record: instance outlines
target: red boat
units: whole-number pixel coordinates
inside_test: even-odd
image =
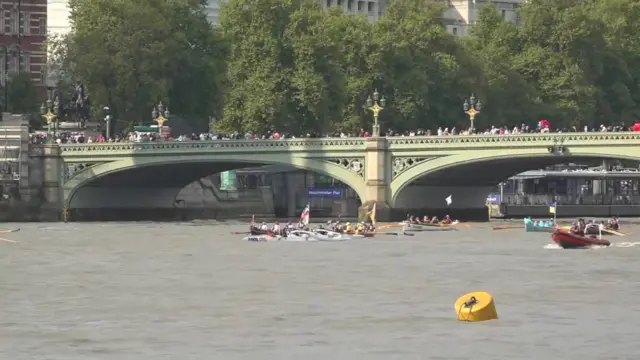
[[[576,249],[585,248],[593,246],[609,246],[611,243],[607,240],[594,237],[581,236],[570,232],[570,231],[562,229],[557,229],[552,235],[553,241],[561,247],[565,249]]]

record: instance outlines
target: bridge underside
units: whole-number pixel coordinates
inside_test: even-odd
[[[540,170],[552,165],[556,165],[574,163],[578,164],[601,165],[603,160],[608,161],[617,160],[593,157],[560,156],[554,157],[529,157],[500,159],[456,165],[430,172],[416,179],[400,190],[395,199],[394,206],[396,217],[408,214],[417,215],[435,215],[442,216],[446,214],[467,219],[485,219],[489,216],[486,207],[486,200],[489,193],[501,182],[515,175],[531,170]],[[453,203],[447,205],[446,199],[450,195]]]
[[[203,162],[201,163],[180,163],[151,166],[136,167],[114,172],[98,177],[80,187],[72,196],[69,203],[69,207],[72,213],[72,218],[90,220],[94,219],[109,220],[146,220],[173,219],[184,216],[184,203],[176,202],[178,195],[184,187],[193,182],[210,175],[230,170],[254,166],[254,164],[236,163],[221,163]],[[176,209],[180,209],[181,214],[177,214]]]

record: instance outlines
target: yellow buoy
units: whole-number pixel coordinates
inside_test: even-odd
[[[497,313],[492,295],[486,292],[471,292],[457,299],[455,305],[455,309],[459,321],[477,322],[490,320],[498,318]]]

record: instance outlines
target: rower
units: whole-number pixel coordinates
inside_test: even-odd
[[[344,229],[344,232],[349,233],[353,232],[353,228],[350,222],[348,222],[344,225],[346,225]]]
[[[614,216],[612,219],[612,229],[617,231],[620,230],[620,226],[619,219],[617,216]]]
[[[439,222],[439,220],[437,216],[435,216],[431,219],[431,223],[434,224],[440,223]]]
[[[275,222],[272,228],[271,227],[271,232],[276,235],[279,235],[281,233],[281,229],[280,226],[278,222]]]
[[[424,216],[423,221],[423,223],[429,223],[430,221],[430,217],[428,216]]]
[[[268,229],[268,227],[266,223],[264,222],[262,222],[259,229],[265,231],[269,230]]]
[[[446,215],[442,222],[442,224],[449,225],[447,224],[452,224],[453,220],[452,222],[450,215]]]
[[[334,228],[335,231],[338,232],[342,232],[343,230],[343,224],[338,221],[335,225]]]
[[[287,224],[286,228],[289,230],[294,230],[294,226],[292,222],[290,220]]]
[[[414,216],[410,216],[409,221],[410,223],[414,223],[416,222],[414,218]]]

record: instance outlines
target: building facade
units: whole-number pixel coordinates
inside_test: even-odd
[[[494,4],[502,15],[503,18],[514,23],[522,22],[517,13],[520,6],[527,0],[495,0],[491,1],[487,0],[446,0],[449,9],[443,14],[443,18],[448,31],[453,34],[459,36],[467,36],[472,26],[476,24],[477,20],[477,12],[481,7],[490,2]]]
[[[21,72],[28,72],[36,85],[42,88],[46,87],[46,52],[44,48],[47,35],[47,0],[0,0],[0,84],[4,87],[10,79],[11,75]]]

